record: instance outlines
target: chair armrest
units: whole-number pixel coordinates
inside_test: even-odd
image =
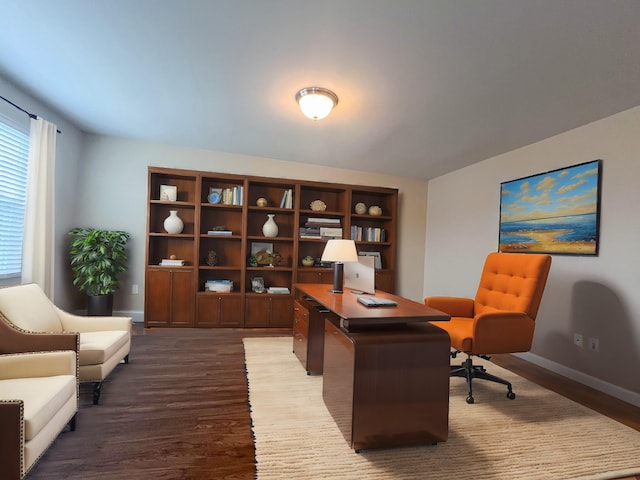
[[[427,297],[423,300],[426,305],[446,313],[453,317],[460,317],[473,318],[474,314],[474,300],[469,298],[445,296],[435,296],[431,297]]]
[[[474,317],[473,332],[473,354],[490,354],[524,352],[529,350],[532,342],[535,324],[534,320],[524,313],[509,311],[497,311],[481,313]]]
[[[64,330],[74,332],[92,332],[99,331],[120,330],[131,331],[132,317],[116,316],[83,316],[72,314],[55,307]]]
[[[76,375],[76,353],[72,351],[58,351],[54,352],[41,352],[0,355],[0,380],[23,378],[47,377],[61,375]]]
[[[17,327],[10,322],[0,313],[0,354],[23,353],[42,351],[67,350],[71,350],[77,352],[79,348],[79,335],[75,333],[50,333],[28,332]]]

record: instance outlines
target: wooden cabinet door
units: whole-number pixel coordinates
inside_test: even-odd
[[[146,324],[150,326],[188,326],[193,325],[194,311],[194,304],[193,271],[189,269],[181,270],[176,269],[158,268],[160,269],[148,269],[145,304],[145,316]]]
[[[149,269],[147,273],[145,301],[145,326],[166,326],[170,325],[171,311],[171,271],[163,269]]]
[[[196,326],[206,327],[229,326],[241,326],[243,317],[242,308],[242,300],[240,295],[207,295],[198,295]]]
[[[293,323],[293,306],[292,297],[288,296],[277,296],[271,297],[271,304],[269,326],[291,327]]]
[[[291,327],[293,323],[293,303],[292,298],[288,295],[276,296],[268,296],[251,296],[246,298],[245,322],[245,326],[250,327],[272,327],[276,326],[287,327]]]
[[[193,325],[194,321],[194,299],[193,272],[190,270],[181,271],[175,270],[172,277],[172,287],[171,324],[174,325],[186,326]]]

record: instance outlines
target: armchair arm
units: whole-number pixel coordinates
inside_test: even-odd
[[[121,316],[82,316],[69,313],[57,307],[55,307],[64,330],[74,332],[92,332],[99,331],[120,330],[131,331],[132,318]]]
[[[473,332],[473,354],[489,354],[523,352],[530,350],[533,337],[535,322],[526,314],[521,312],[497,311],[485,312],[474,317]]]
[[[22,476],[22,451],[24,443],[23,416],[24,418],[24,402],[21,400],[6,400],[0,399],[0,431],[3,433],[0,436],[0,478],[15,479],[20,479]]]
[[[17,327],[11,323],[0,313],[0,354],[23,353],[39,351],[70,350],[77,352],[79,347],[79,335],[75,333],[48,333],[28,332]]]
[[[427,297],[423,300],[426,305],[449,314],[452,317],[460,317],[473,318],[474,314],[474,300],[469,298],[445,296],[435,296],[431,297]]]
[[[53,352],[41,352],[27,353],[4,355],[0,355],[0,380],[24,378],[46,377],[60,375],[76,375],[76,353],[72,351],[57,351]]]

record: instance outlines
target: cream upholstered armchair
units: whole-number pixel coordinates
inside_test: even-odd
[[[472,380],[478,378],[504,384],[508,388],[507,398],[515,399],[511,383],[487,372],[484,366],[473,364],[472,357],[477,356],[489,360],[491,354],[525,352],[529,350],[532,343],[536,318],[551,265],[551,256],[544,254],[510,253],[493,253],[487,255],[475,298],[469,298],[438,296],[425,298],[425,304],[449,314],[451,318],[449,322],[431,322],[449,333],[454,358],[460,352],[467,354],[467,359],[460,365],[451,367],[450,376],[466,378],[468,385],[467,403],[474,403]]]
[[[78,408],[78,370],[77,353],[79,341],[77,333],[57,334],[29,334],[16,329],[0,313],[0,478],[4,480],[18,480],[23,478],[65,427],[69,425],[71,430],[75,430],[75,421]]]
[[[27,332],[47,332],[51,333],[76,332],[80,333],[79,362],[79,374],[80,382],[94,383],[93,396],[93,403],[98,404],[100,396],[102,383],[114,368],[123,360],[128,363],[131,339],[131,317],[117,317],[81,316],[68,313],[55,306],[36,283],[0,288],[0,311],[9,322]]]

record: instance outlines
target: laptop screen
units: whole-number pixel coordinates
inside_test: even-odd
[[[358,262],[348,262],[344,263],[344,285],[345,289],[350,289],[360,293],[364,293],[375,294],[375,278],[374,257],[370,256],[360,256]]]

